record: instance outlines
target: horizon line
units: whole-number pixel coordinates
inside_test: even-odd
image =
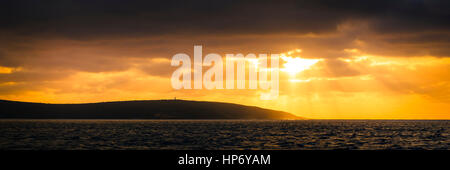
[[[425,120],[423,121],[432,120],[437,120],[435,121],[444,120],[450,120],[450,119],[446,119],[426,118],[312,118],[306,117],[289,112],[286,111],[273,109],[250,105],[246,105],[237,103],[226,102],[220,101],[213,101],[184,99],[174,98],[171,98],[167,99],[152,99],[130,100],[126,100],[104,101],[95,102],[81,103],[55,103],[35,102],[21,101],[0,99],[0,101],[19,102],[25,103],[46,104],[62,105],[63,104],[95,104],[104,103],[125,102],[147,101],[182,101],[203,102],[212,102],[217,103],[232,104],[251,107],[256,107],[269,110],[285,112],[293,115],[297,117],[301,117],[305,120],[394,120],[392,121],[399,120]],[[163,120],[161,119],[144,119],[147,120]],[[221,119],[224,120],[237,120],[235,119]],[[119,120],[130,120],[128,119],[116,119]],[[25,120],[34,120],[32,119],[22,119]],[[245,119],[238,119],[241,120],[247,120]],[[0,120],[4,120],[6,119],[2,119]],[[52,119],[50,120],[54,120],[56,119]],[[139,120],[141,119],[137,119],[135,120]],[[64,120],[66,119],[61,119]],[[192,119],[195,120],[197,119]],[[252,119],[247,119],[250,120]]]

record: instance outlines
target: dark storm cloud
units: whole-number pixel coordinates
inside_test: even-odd
[[[169,58],[175,54],[182,52],[192,54],[193,45],[204,45],[204,53],[214,52],[219,54],[232,53],[279,53],[298,48],[303,48],[302,57],[311,58],[326,58],[330,59],[348,56],[344,49],[356,48],[371,54],[393,56],[419,56],[428,55],[450,57],[449,44],[450,26],[449,22],[450,1],[409,1],[391,0],[369,1],[272,1],[220,0],[176,1],[171,0],[159,1],[79,0],[49,0],[45,1],[25,0],[2,0],[0,4],[0,66],[24,69],[9,75],[1,75],[0,82],[23,81],[52,80],[69,75],[76,71],[93,72],[108,72],[121,71],[136,68],[150,75],[168,77],[172,71],[167,63],[153,63],[145,60],[149,58]],[[330,70],[330,76],[347,76],[359,73],[352,70]],[[348,68],[338,62],[326,62],[330,68]],[[58,72],[57,76],[33,73],[40,72]],[[355,40],[361,40],[366,46],[355,45]]]
[[[374,30],[381,32],[396,32],[449,30],[450,26],[449,15],[449,1],[421,1],[415,0],[407,1],[403,0],[365,1],[260,1],[207,0],[195,1],[129,1],[109,0],[69,1],[65,0],[45,1],[6,0],[1,2],[0,9],[1,18],[0,29],[24,36],[36,35],[59,36],[74,38],[89,38],[105,36],[146,36],[166,34],[253,34],[276,33],[318,33],[334,31],[339,23],[350,20],[369,20],[373,26]]]

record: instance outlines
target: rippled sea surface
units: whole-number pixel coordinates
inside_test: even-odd
[[[38,150],[76,150],[80,149],[101,150],[131,149],[135,150],[160,149],[282,149],[296,150],[309,149],[327,150],[332,149],[367,149],[371,150],[386,149],[437,149],[450,150],[450,144],[449,133],[450,121],[406,121],[384,120],[310,120],[288,121],[238,120],[0,120],[0,149],[5,150],[15,149]]]

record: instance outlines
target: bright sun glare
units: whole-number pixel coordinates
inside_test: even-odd
[[[310,68],[313,65],[317,63],[321,59],[305,59],[298,56],[297,57],[293,57],[294,54],[299,53],[302,51],[299,49],[295,49],[297,50],[289,51],[287,54],[283,53],[281,55],[282,60],[286,61],[285,62],[282,69],[280,70],[289,73],[290,75],[294,75],[305,70]]]

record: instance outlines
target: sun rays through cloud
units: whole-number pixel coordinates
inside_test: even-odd
[[[305,59],[300,57],[301,50],[299,49],[295,49],[297,50],[293,50],[286,53],[282,53],[280,54],[280,58],[285,62],[280,70],[284,72],[286,72],[292,76],[294,76],[298,73],[310,68],[313,65],[322,60],[320,59]]]

